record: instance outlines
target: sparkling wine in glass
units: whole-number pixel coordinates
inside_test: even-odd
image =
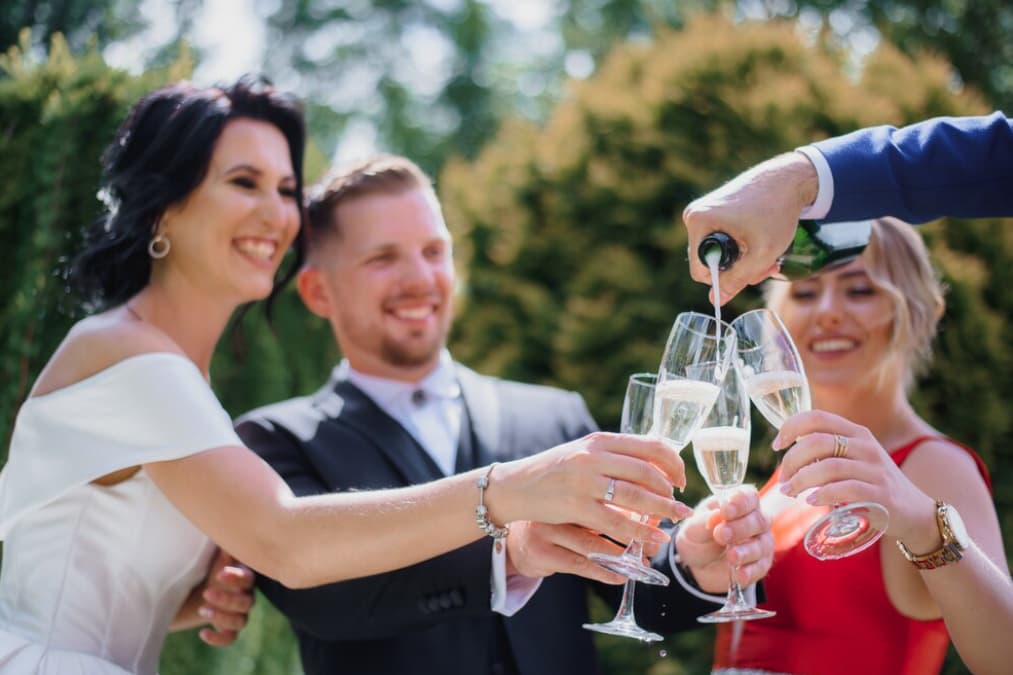
[[[669,336],[659,369],[653,433],[665,439],[678,450],[684,448],[701,425],[718,397],[725,373],[730,369],[736,346],[736,336],[731,326],[710,316],[694,312],[684,312],[677,316]]]
[[[811,396],[798,350],[779,317],[770,309],[748,311],[731,322],[738,337],[738,353],[735,363],[751,400],[764,418],[778,430],[787,418],[811,409]],[[837,559],[858,553],[876,542],[886,530],[889,514],[885,507],[875,502],[856,502],[845,505],[837,505],[809,528],[804,540],[805,549],[814,557],[821,560]]]
[[[607,623],[582,625],[588,630],[638,639],[647,642],[659,641],[663,639],[661,635],[643,629],[636,622],[634,614],[635,585],[638,580],[667,586],[669,581],[666,576],[643,563],[643,545],[641,540],[633,540],[620,556],[591,553],[589,558],[600,564],[627,576],[620,605],[615,617]],[[624,401],[620,429],[622,433],[645,435],[651,431],[657,375],[653,373],[640,373],[630,376]]]
[[[713,494],[723,503],[731,491],[741,485],[745,476],[749,452],[750,432],[749,400],[739,374],[732,368],[726,375],[718,397],[703,425],[694,435],[692,441],[694,458],[698,469]],[[735,568],[729,566],[729,589],[725,604],[717,611],[698,617],[698,621],[705,623],[715,623],[766,618],[774,616],[775,612],[758,608],[747,599],[735,577]]]

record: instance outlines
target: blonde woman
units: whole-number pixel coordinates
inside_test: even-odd
[[[766,607],[778,611],[775,618],[746,624],[740,636],[723,626],[715,650],[716,672],[787,673],[910,675],[939,672],[950,639],[969,668],[978,673],[1008,672],[1013,621],[1013,592],[986,469],[974,451],[948,438],[917,416],[906,395],[930,356],[930,346],[944,308],[942,289],[918,233],[910,226],[894,219],[875,220],[870,245],[861,257],[849,265],[791,284],[770,282],[767,306],[779,313],[799,348],[810,384],[814,411],[787,420],[774,443],[775,450],[787,448],[780,469],[763,491],[764,510],[772,515],[776,558],[765,583]],[[820,562],[807,554],[800,541],[810,525],[834,503],[873,501],[886,506],[891,517],[886,535],[872,547],[844,559]],[[785,499],[816,487],[806,502]]]

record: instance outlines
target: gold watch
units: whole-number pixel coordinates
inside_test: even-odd
[[[969,539],[966,528],[957,510],[953,506],[937,500],[936,505],[936,520],[942,540],[942,545],[936,550],[926,554],[918,555],[912,553],[899,539],[896,543],[905,558],[921,570],[931,570],[960,561],[963,557],[963,552],[969,545]]]

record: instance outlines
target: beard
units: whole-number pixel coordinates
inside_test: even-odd
[[[380,347],[384,362],[399,368],[416,368],[435,361],[439,356],[444,344],[443,340],[435,340],[429,345],[417,345],[413,347],[407,347],[403,345],[385,340]]]
[[[383,338],[380,345],[382,359],[388,364],[402,368],[417,368],[435,362],[438,358],[440,352],[446,345],[446,331],[441,331],[426,341],[395,341],[388,338]]]

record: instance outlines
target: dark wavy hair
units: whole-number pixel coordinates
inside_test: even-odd
[[[228,86],[198,87],[186,82],[169,85],[148,94],[133,106],[103,156],[103,181],[99,196],[107,208],[85,235],[84,245],[67,270],[68,285],[79,294],[87,311],[98,311],[126,302],[150,281],[151,261],[147,248],[160,218],[169,207],[184,200],[205,178],[216,141],[229,120],[240,118],[260,119],[277,127],[286,138],[296,182],[296,203],[303,205],[303,159],[305,139],[305,121],[300,101],[273,88],[265,79],[249,75]],[[300,227],[293,253],[295,258],[285,271],[280,269],[267,302],[268,315],[274,298],[301,266],[303,257],[304,213],[300,205]]]

